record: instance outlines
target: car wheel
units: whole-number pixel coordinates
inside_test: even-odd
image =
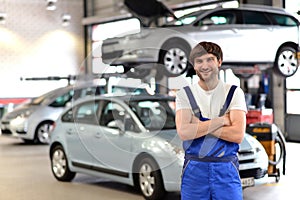
[[[41,124],[37,127],[35,135],[35,143],[37,143],[48,144],[50,141],[50,134],[53,129],[53,127],[54,123],[52,122],[45,122]]]
[[[153,159],[146,157],[140,161],[140,162],[138,166],[138,180],[139,188],[145,198],[145,199],[152,200],[161,199],[165,196],[165,192],[166,193],[164,188],[162,176],[157,164],[156,163]]]
[[[294,75],[296,72],[298,68],[298,64],[296,54],[296,49],[292,47],[288,46],[283,46],[285,47],[280,48],[277,54],[275,62],[275,66],[276,72],[285,77],[289,77]]]
[[[71,181],[75,176],[76,174],[75,172],[71,172],[68,166],[68,161],[65,153],[62,146],[58,145],[60,146],[53,147],[55,148],[51,151],[51,169],[53,174],[57,180],[67,182],[67,181]]]
[[[180,75],[187,71],[190,65],[188,59],[190,51],[190,47],[186,44],[186,45],[182,43],[174,41],[163,46],[160,52],[159,61],[159,63],[163,65],[164,67],[164,73],[166,76],[175,77]]]

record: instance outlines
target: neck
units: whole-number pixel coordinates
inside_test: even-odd
[[[208,91],[213,89],[216,88],[219,82],[219,80],[211,80],[207,81],[199,80],[198,84],[199,84],[202,89]]]

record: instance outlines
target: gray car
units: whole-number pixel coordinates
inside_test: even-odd
[[[104,178],[134,186],[141,192],[146,199],[160,199],[168,192],[180,191],[180,178],[184,160],[184,153],[181,141],[176,132],[174,107],[175,102],[173,97],[158,95],[123,95],[119,96],[113,95],[103,95],[95,97],[88,97],[80,100],[62,114],[56,122],[55,127],[51,135],[50,153],[51,167],[54,177],[60,181],[70,181],[74,178],[76,173],[83,173]],[[245,139],[241,145],[239,157],[241,162],[240,169],[243,173],[242,182],[244,187],[253,186],[254,180],[265,176],[268,165],[268,157],[262,145],[250,135],[246,134]]]
[[[95,84],[85,83],[83,84],[69,85],[69,86],[56,89],[49,92],[38,97],[34,98],[29,102],[25,104],[20,105],[10,112],[7,113],[2,117],[0,127],[1,125],[1,132],[3,135],[20,138],[27,142],[41,143],[45,144],[49,143],[49,135],[52,129],[54,123],[65,108],[65,107],[70,106],[72,101],[85,96],[105,93],[105,89],[104,86],[99,86]]]
[[[296,54],[299,44],[299,22],[294,16],[283,9],[268,6],[240,5],[239,7],[233,8],[226,8],[220,7],[208,10],[200,10],[159,26],[160,27],[142,27],[139,33],[129,35],[121,37],[110,38],[103,41],[102,50],[102,58],[104,63],[112,65],[124,65],[125,68],[137,68],[140,64],[147,63],[158,63],[157,69],[163,71],[166,76],[177,76],[186,72],[192,73],[191,66],[188,61],[188,55],[192,47],[201,41],[211,41],[220,45],[224,53],[224,59],[223,66],[233,68],[258,66],[258,68],[265,69],[274,66],[274,70],[286,77],[291,76],[296,72],[298,65]]]

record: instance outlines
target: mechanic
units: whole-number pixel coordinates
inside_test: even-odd
[[[185,151],[185,160],[182,173],[181,194],[182,200],[237,200],[242,199],[242,187],[239,175],[238,160],[237,153],[244,136],[246,125],[246,116],[247,110],[244,93],[240,87],[235,86],[225,83],[219,79],[219,71],[221,67],[223,59],[223,52],[219,45],[211,42],[201,42],[192,49],[189,58],[199,79],[198,83],[182,88],[176,95],[176,121],[177,131],[180,137],[183,141],[183,147]]]

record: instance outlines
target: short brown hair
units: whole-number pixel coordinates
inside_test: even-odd
[[[194,59],[208,53],[215,55],[219,61],[221,59],[222,62],[223,58],[223,54],[222,50],[220,46],[212,42],[208,42],[204,41],[199,43],[192,49],[192,50],[190,54],[189,59],[192,64],[194,64]]]

